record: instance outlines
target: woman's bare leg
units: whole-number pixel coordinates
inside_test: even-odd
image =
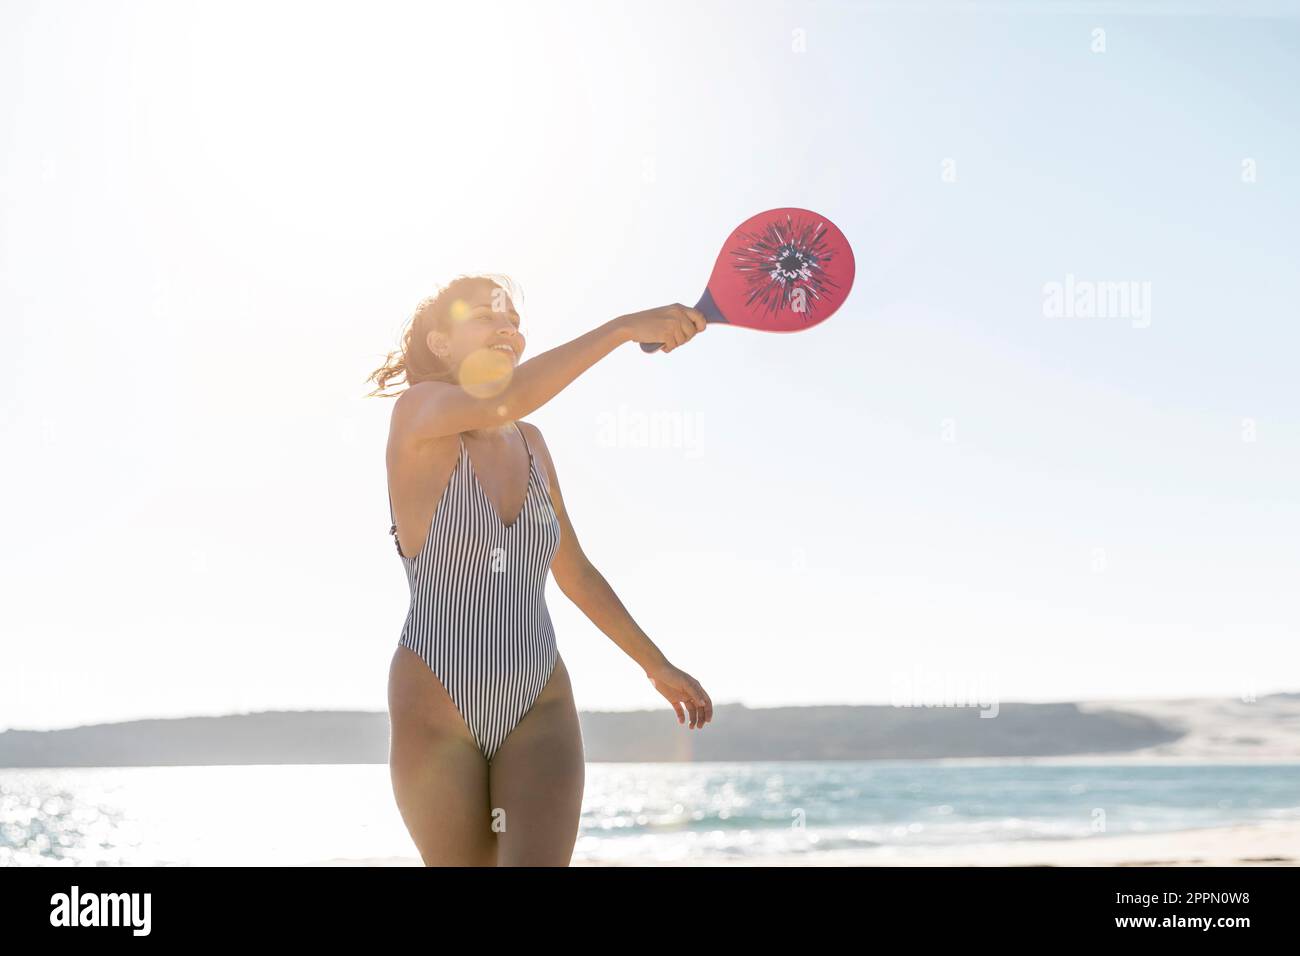
[[[491,866],[496,864],[496,838],[491,828],[487,762],[443,685],[418,654],[399,644],[390,665],[388,692],[390,719],[390,776],[400,814],[426,866]]]
[[[498,866],[569,866],[577,837],[585,779],[585,764],[580,726],[568,674],[561,658],[535,704],[497,750],[489,767],[490,803],[498,817],[497,832]]]

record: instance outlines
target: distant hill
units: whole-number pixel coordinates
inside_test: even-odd
[[[992,718],[973,707],[816,706],[752,709],[739,704],[715,706],[714,720],[702,730],[687,730],[668,709],[628,712],[583,712],[580,716],[587,760],[595,762],[624,761],[651,762],[1033,757],[1099,755],[1170,757],[1225,756],[1300,757],[1300,694],[1272,694],[1247,703],[1233,698],[1073,703],[1001,703]],[[45,731],[11,730],[0,733],[0,767],[58,767],[338,763],[386,763],[389,728],[387,712],[341,711],[271,711],[227,716],[140,720]]]

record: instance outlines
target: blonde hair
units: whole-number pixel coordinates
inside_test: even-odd
[[[457,293],[472,284],[487,282],[506,292],[517,306],[519,300],[517,284],[507,275],[492,273],[466,274],[455,277],[436,292],[420,301],[401,334],[402,343],[399,349],[389,352],[383,364],[365,379],[377,385],[366,397],[396,397],[396,393],[384,393],[392,380],[399,377],[408,387],[422,381],[454,381],[455,369],[451,368],[430,350],[427,341],[428,333],[435,329],[447,332],[453,303],[460,297]]]

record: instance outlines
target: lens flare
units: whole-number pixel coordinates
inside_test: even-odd
[[[468,316],[472,307],[468,302],[461,298],[457,298],[452,301],[449,310],[449,317],[452,322],[457,323],[463,322]]]
[[[471,352],[462,360],[458,372],[459,383],[466,392],[477,398],[486,398],[498,395],[509,385],[514,373],[514,360],[507,354],[499,350],[488,348],[479,348]]]

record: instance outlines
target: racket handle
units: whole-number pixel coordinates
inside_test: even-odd
[[[705,292],[694,308],[703,313],[707,322],[727,322],[717,307],[710,292],[706,288]],[[663,343],[640,343],[641,349],[648,354],[662,349]]]

